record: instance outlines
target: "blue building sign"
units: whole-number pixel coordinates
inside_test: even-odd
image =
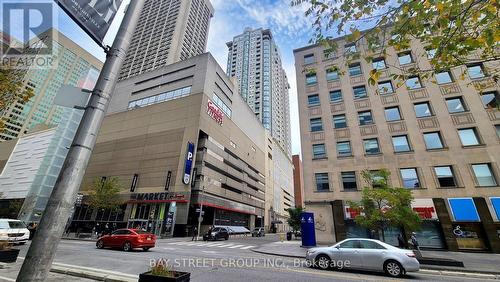
[[[188,142],[186,157],[185,164],[184,174],[183,179],[183,183],[187,185],[188,184],[190,183],[191,178],[191,174],[193,162],[194,150],[194,145],[192,142]]]
[[[455,221],[475,221],[479,222],[480,220],[477,210],[472,198],[448,198],[450,208],[452,212]]]
[[[316,247],[315,229],[314,214],[310,212],[304,212],[300,214],[301,226],[302,246],[305,247]]]

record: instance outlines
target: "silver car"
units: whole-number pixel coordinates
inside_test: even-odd
[[[383,271],[390,276],[397,277],[401,276],[409,272],[415,272],[419,270],[420,265],[413,252],[414,251],[401,249],[377,240],[369,239],[356,238],[354,239],[347,239],[329,247],[318,247],[309,249],[306,253],[306,259],[309,265],[324,269],[335,268],[354,269],[374,271]]]

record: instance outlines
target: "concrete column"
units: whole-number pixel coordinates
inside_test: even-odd
[[[256,216],[254,215],[250,215],[249,218],[249,224],[250,230],[253,230],[255,228],[255,224]]]
[[[335,238],[337,242],[341,241],[345,239],[346,239],[346,228],[344,216],[344,210],[343,201],[341,200],[336,200],[332,202],[331,201],[333,217],[335,233]]]
[[[478,213],[483,227],[484,228],[487,244],[490,248],[492,252],[496,253],[500,253],[500,239],[497,234],[497,226],[493,220],[492,216],[489,209],[485,199],[481,197],[474,197],[473,199]]]
[[[439,198],[433,198],[434,205],[436,209],[436,211],[444,237],[446,246],[449,251],[458,251],[458,244],[452,231],[453,231],[452,221],[449,214],[446,204],[445,199]]]

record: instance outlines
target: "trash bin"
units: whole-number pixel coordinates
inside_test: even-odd
[[[292,232],[287,232],[287,241],[293,240],[292,239]]]

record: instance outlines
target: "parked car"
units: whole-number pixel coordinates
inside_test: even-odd
[[[21,221],[14,219],[0,219],[0,241],[8,241],[14,244],[24,244],[28,241],[30,233],[25,224]]]
[[[357,239],[347,239],[329,247],[319,247],[309,249],[306,253],[306,259],[311,266],[315,266],[322,269],[337,268],[354,269],[374,271],[383,271],[388,275],[394,277],[398,277],[410,272],[414,272],[419,270],[420,265],[414,254],[411,250],[407,250],[401,249],[377,240],[356,238]]]
[[[261,237],[265,236],[265,232],[263,227],[256,227],[258,228],[254,228],[254,230],[252,232],[252,237]]]
[[[223,239],[228,240],[229,238],[229,232],[226,228],[220,227],[216,227],[211,230],[210,230],[203,235],[203,239],[204,241],[211,240],[216,240]]]
[[[108,247],[113,248],[120,248],[125,251],[130,251],[136,248],[141,248],[145,251],[147,251],[151,248],[155,247],[156,236],[148,232],[138,229],[118,229],[110,234],[101,236],[96,243],[96,247],[100,249]]]

